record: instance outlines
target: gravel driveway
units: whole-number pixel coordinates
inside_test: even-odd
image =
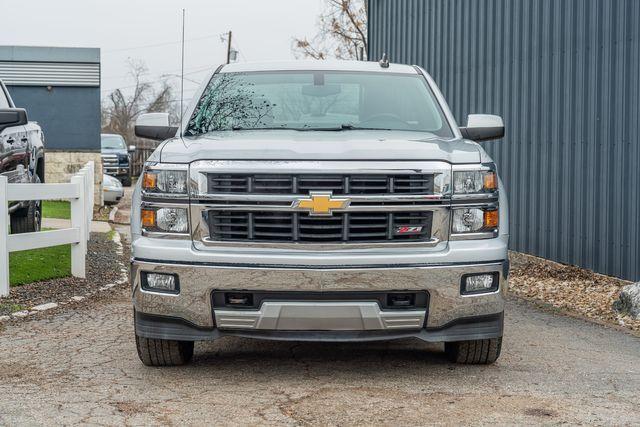
[[[126,288],[122,288],[112,294],[78,310],[6,326],[0,333],[0,425],[79,423],[106,424],[201,424],[206,421],[219,424],[365,424],[484,423],[559,423],[635,424],[640,423],[640,339],[622,332],[570,318],[544,313],[518,302],[509,301],[503,355],[496,365],[485,367],[457,366],[444,361],[439,348],[414,341],[359,344],[284,343],[226,338],[215,343],[197,344],[193,366],[165,369],[144,367],[138,360],[133,340],[132,312]]]

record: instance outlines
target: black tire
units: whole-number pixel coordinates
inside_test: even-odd
[[[121,182],[124,187],[130,187],[132,184],[132,179],[130,176],[126,176],[121,178]]]
[[[19,209],[10,215],[10,226],[12,234],[19,234],[40,231],[41,226],[42,210],[41,202],[37,201],[30,201],[28,207]]]
[[[193,357],[194,345],[194,341],[182,341],[155,339],[144,338],[136,335],[136,343],[138,355],[144,365],[157,367],[164,366],[179,366],[189,363]]]
[[[502,337],[480,340],[453,342],[445,342],[445,352],[448,358],[453,362],[461,364],[492,364],[499,358],[501,351]]]

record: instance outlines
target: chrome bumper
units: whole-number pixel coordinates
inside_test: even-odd
[[[503,295],[507,288],[508,262],[504,261],[475,264],[466,264],[337,268],[266,266],[245,266],[151,262],[133,259],[131,269],[134,307],[137,313],[181,320],[199,329],[272,330],[315,330],[319,328],[334,330],[379,330],[392,329],[441,328],[462,319],[475,318],[502,313],[504,309]],[[212,305],[212,292],[225,290],[242,291],[276,291],[297,292],[428,291],[429,303],[427,310],[413,310],[397,317],[398,310],[382,310],[365,302],[350,303],[342,306],[336,302],[325,303],[311,302],[280,303],[268,305],[265,301],[258,310],[248,310],[239,315],[239,310],[214,309]],[[460,292],[461,279],[464,274],[494,272],[499,273],[500,285],[498,291],[487,294],[462,296]],[[179,275],[180,293],[176,295],[141,290],[140,275],[142,271],[171,273]]]
[[[223,329],[282,330],[292,331],[297,330],[350,330],[354,331],[375,330],[410,329],[420,329],[424,323],[426,310],[381,310],[378,302],[362,301],[343,301],[321,302],[297,301],[265,301],[258,310],[214,309],[216,327]]]
[[[130,170],[130,166],[103,166],[103,172],[108,175],[114,176],[123,175],[128,175]]]

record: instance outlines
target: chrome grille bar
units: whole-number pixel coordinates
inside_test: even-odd
[[[449,238],[451,165],[445,162],[379,161],[364,162],[348,161],[195,161],[190,166],[190,191],[192,235],[196,249],[219,245],[234,245],[312,250],[375,247],[382,245],[420,245],[424,247],[436,246]],[[308,207],[299,208],[300,200],[314,194],[328,194],[333,198],[349,199],[338,209],[332,209],[329,215],[310,215]],[[399,231],[398,226],[411,227],[407,230]]]

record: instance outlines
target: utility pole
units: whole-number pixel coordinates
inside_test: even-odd
[[[228,32],[227,49],[227,58],[226,63],[228,64],[230,63],[230,59],[232,40],[232,31],[230,31]]]

